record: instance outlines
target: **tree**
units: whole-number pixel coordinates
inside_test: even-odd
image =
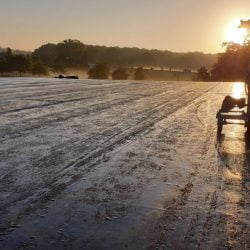
[[[38,76],[44,75],[48,75],[48,70],[47,66],[44,65],[40,60],[36,60],[36,61],[32,63],[32,70],[31,68],[32,75],[40,75]]]
[[[51,68],[52,72],[57,73],[64,74],[66,72],[65,69],[64,65],[63,65],[59,63],[53,63],[55,64],[51,65]]]
[[[12,70],[11,60],[13,55],[12,52],[13,51],[9,48],[7,48],[6,51],[1,53],[0,58],[0,73],[11,72]]]
[[[199,81],[209,81],[210,79],[210,75],[207,69],[203,66],[199,68],[198,71],[197,77]]]
[[[12,71],[18,71],[21,78],[22,73],[24,73],[30,71],[31,62],[30,58],[24,55],[13,55],[11,58],[11,67]]]
[[[145,78],[144,72],[142,67],[140,67],[136,69],[135,74],[135,80],[144,80]]]
[[[9,63],[8,65],[5,59],[4,61],[1,57],[0,59],[0,73],[10,72],[11,71],[10,68]]]
[[[10,48],[6,48],[8,49],[3,53],[1,53],[0,58],[0,72],[3,73],[8,72],[12,72],[16,71],[19,72],[20,76],[25,72],[30,72],[31,68],[31,60],[30,56],[22,54],[13,54],[11,49]]]
[[[119,65],[121,61],[120,58],[120,48],[116,47],[109,47],[111,48],[106,48],[105,51],[102,56],[102,61],[106,62],[110,65],[115,66],[115,65]]]
[[[128,79],[128,75],[126,71],[127,70],[121,67],[117,68],[112,74],[112,79],[115,80],[126,80]]]
[[[55,62],[56,56],[57,58],[57,53],[56,49],[57,45],[55,44],[48,43],[48,44],[43,45],[34,51],[32,55],[33,57],[40,58],[42,62],[49,66],[52,66]]]
[[[73,40],[69,39],[57,44],[56,49],[57,55],[55,61],[56,63],[64,66],[65,67],[75,68],[76,67],[87,67],[87,57],[86,48],[84,44],[77,40]]]
[[[108,79],[109,77],[109,67],[104,63],[97,63],[93,68],[88,71],[89,80],[90,79]]]
[[[217,63],[216,63],[211,71],[211,76],[212,80],[217,81],[244,81],[246,77],[248,65],[248,63],[250,55],[250,43],[248,42],[242,45],[233,43],[225,43],[226,49],[227,50],[223,53],[219,54]]]
[[[5,54],[6,59],[7,59],[11,58],[13,54],[11,48],[7,48]]]
[[[34,51],[33,56],[41,59],[43,63],[47,64],[48,66],[52,67],[55,65],[60,65],[60,67],[64,68],[68,67],[70,68],[87,67],[87,56],[86,47],[84,44],[77,40],[68,39],[61,42],[57,44],[50,44],[50,43],[42,46]]]
[[[144,65],[146,65],[151,66],[155,64],[155,59],[151,52],[147,51],[148,50],[143,50],[141,53],[139,58],[140,60],[143,64]]]

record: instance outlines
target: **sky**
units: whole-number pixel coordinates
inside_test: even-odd
[[[0,0],[0,47],[10,47],[14,49],[19,49],[31,51],[46,43],[57,43],[67,38],[77,39],[86,44],[126,47],[135,47],[151,49],[169,50],[177,52],[200,51],[207,53],[215,53],[223,50],[222,45],[226,38],[230,24],[242,18],[250,18],[250,0],[137,0]]]

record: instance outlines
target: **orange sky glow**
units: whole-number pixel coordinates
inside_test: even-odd
[[[250,0],[224,0],[218,1],[212,0],[208,1],[202,0],[184,0],[180,1],[172,0],[130,0],[126,1],[122,0],[107,0],[103,1],[97,0],[45,0],[41,1],[27,0],[0,0],[0,47],[8,47],[25,50],[33,50],[43,44],[50,42],[56,43],[68,38],[77,39],[86,44],[127,47],[137,47],[151,49],[169,50],[178,52],[197,51],[202,51],[208,53],[215,53],[223,50],[222,43],[228,40],[241,41],[242,31],[238,31],[237,26],[241,18],[249,18],[250,8]]]

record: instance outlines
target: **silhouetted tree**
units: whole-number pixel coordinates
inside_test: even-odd
[[[120,48],[116,47],[112,47],[108,48],[105,48],[102,58],[101,59],[100,57],[101,61],[108,63],[108,64],[113,66],[118,65],[119,65],[121,61],[120,58],[121,55]]]
[[[11,72],[13,69],[11,62],[12,56],[13,56],[12,54],[12,50],[9,48],[8,47],[6,51],[1,53],[0,62],[0,73]]]
[[[40,60],[36,60],[32,63],[32,67],[31,71],[33,75],[40,75],[38,76],[44,75],[48,75],[48,70],[47,66],[45,66]]]
[[[232,43],[228,43],[224,45],[226,45],[226,49],[225,53],[223,53],[219,54],[217,63],[216,63],[211,71],[211,76],[212,80],[217,81],[244,81],[246,77],[247,70],[249,57],[250,57],[250,43],[246,43],[243,45]]]
[[[30,58],[24,55],[13,55],[11,58],[11,71],[15,71],[19,72],[20,76],[24,73],[30,71],[31,63]]]
[[[144,49],[140,55],[139,60],[141,62],[143,62],[143,65],[148,66],[156,65],[155,64],[155,59],[153,55],[152,55],[150,51],[145,50]]]
[[[43,45],[34,51],[32,55],[33,57],[40,58],[42,62],[51,67],[55,62],[55,60],[57,56],[57,51],[56,49],[57,45],[49,43],[44,45]]]
[[[31,57],[27,55],[23,54],[13,54],[11,49],[9,48],[7,48],[5,52],[0,54],[0,72],[2,73],[6,73],[15,72],[15,71],[19,72],[20,76],[25,72],[30,72],[31,68]]]
[[[11,72],[10,67],[8,63],[8,61],[7,63],[5,59],[4,61],[1,57],[0,62],[0,73]]]
[[[73,40],[69,39],[58,44],[56,48],[57,54],[55,61],[55,63],[62,65],[65,67],[71,67],[69,68],[80,67],[87,67],[87,58],[86,49],[84,44],[77,40]]]
[[[107,64],[103,63],[97,63],[93,68],[88,71],[88,75],[90,79],[108,79],[109,77],[109,66],[108,68]]]
[[[120,67],[116,69],[112,74],[112,79],[115,80],[126,80],[128,79],[128,75],[125,68]]]
[[[47,44],[42,46],[34,51],[33,56],[38,57],[45,63],[49,66],[52,67],[55,65],[59,65],[64,68],[67,67],[71,68],[82,67],[87,67],[87,56],[86,47],[84,44],[77,40],[68,39],[61,42],[55,45],[56,44]]]
[[[145,78],[144,72],[142,67],[140,67],[136,69],[135,74],[135,80],[144,80]]]
[[[54,63],[51,67],[52,72],[57,73],[59,73],[64,74],[65,72],[65,68],[62,64],[58,63]]]
[[[197,77],[198,79],[196,80],[203,81],[210,81],[210,75],[208,70],[203,66],[199,68],[198,71]]]
[[[11,48],[7,48],[5,54],[6,59],[7,59],[11,58],[13,54]]]

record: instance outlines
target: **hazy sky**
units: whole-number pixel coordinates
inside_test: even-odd
[[[222,50],[221,45],[225,38],[225,33],[228,25],[234,20],[243,17],[250,17],[250,0],[138,0],[0,0],[0,46],[28,50],[32,50],[45,43],[50,42],[56,43],[68,38],[77,39],[87,44],[93,44],[113,46],[121,46],[152,48],[176,51],[193,51],[216,52]]]

